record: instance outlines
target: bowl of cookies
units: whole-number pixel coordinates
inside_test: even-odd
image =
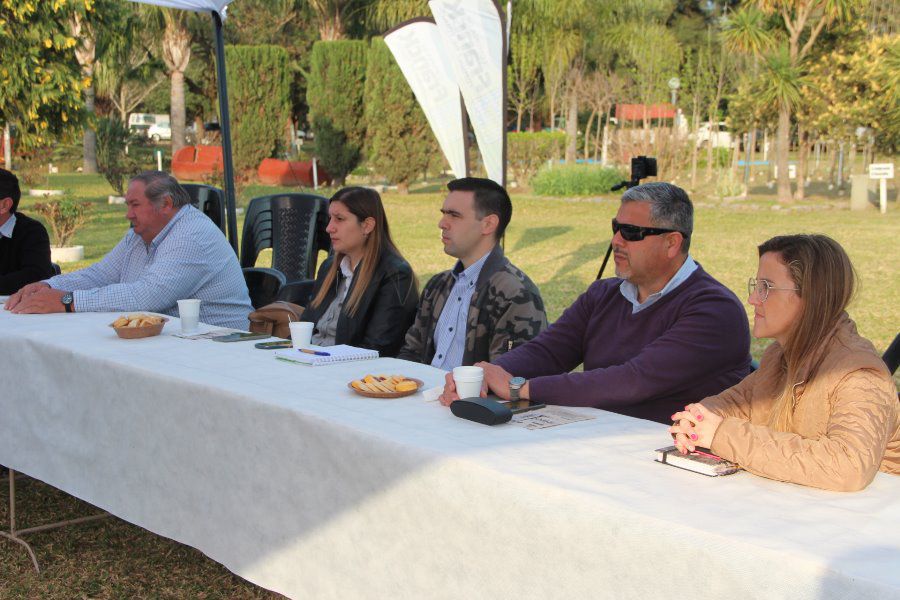
[[[127,339],[134,339],[150,337],[158,335],[162,332],[164,326],[168,319],[162,316],[140,313],[120,317],[110,324],[120,338]]]
[[[398,398],[416,393],[425,384],[421,380],[400,375],[374,375],[368,374],[362,378],[353,381],[347,384],[353,391],[360,395],[373,398]]]

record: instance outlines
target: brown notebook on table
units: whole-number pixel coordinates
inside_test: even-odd
[[[738,465],[710,453],[704,449],[684,455],[679,452],[675,446],[669,446],[656,450],[656,461],[665,464],[709,476],[716,476],[729,475],[742,469]]]

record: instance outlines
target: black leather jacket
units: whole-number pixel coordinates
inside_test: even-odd
[[[382,357],[394,357],[399,351],[407,331],[414,321],[418,299],[418,292],[412,269],[404,259],[388,251],[383,251],[370,283],[362,297],[357,313],[350,317],[343,308],[338,319],[335,344],[344,344],[377,350]],[[300,320],[317,323],[334,299],[342,273],[338,268],[338,276],[323,300],[317,307],[306,307]],[[320,267],[311,298],[316,298],[334,258],[330,256]],[[356,284],[360,265],[357,265],[351,286],[347,293],[349,299]]]

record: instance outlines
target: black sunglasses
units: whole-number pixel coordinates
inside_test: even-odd
[[[655,235],[659,235],[667,233],[681,233],[683,237],[688,237],[684,233],[673,229],[645,227],[629,224],[619,223],[616,219],[612,219],[612,226],[613,236],[617,233],[621,233],[622,238],[627,241],[633,242],[643,240],[646,236]]]

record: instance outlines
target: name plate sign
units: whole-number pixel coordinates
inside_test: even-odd
[[[872,179],[894,179],[894,163],[874,163],[869,166],[869,177]]]

